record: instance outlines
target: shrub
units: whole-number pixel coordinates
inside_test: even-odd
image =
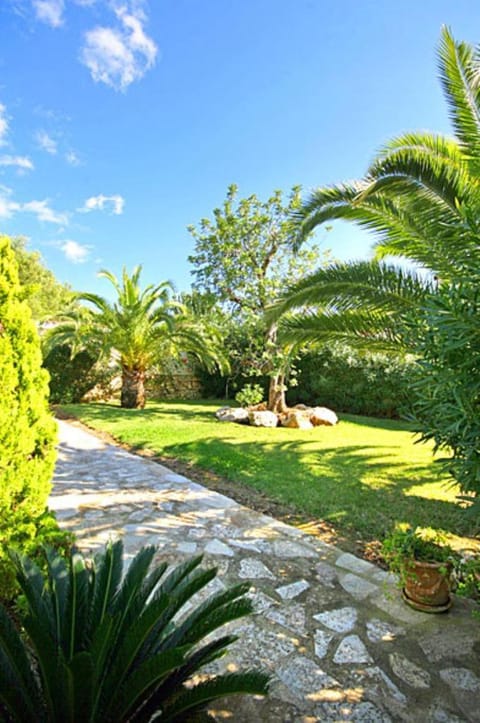
[[[251,406],[258,404],[263,401],[264,397],[264,393],[262,387],[258,384],[247,384],[235,395],[235,399],[242,407],[246,407]]]
[[[18,279],[16,263],[8,238],[0,236],[0,374],[1,384],[0,407],[0,597],[9,598],[15,594],[14,568],[7,554],[8,547],[15,547],[32,552],[40,537],[47,538],[58,532],[55,521],[45,512],[55,460],[55,423],[48,410],[48,374],[41,367],[41,355],[39,338],[27,304],[21,300],[21,290]]]
[[[100,374],[96,372],[95,367],[96,359],[86,351],[82,351],[72,358],[70,348],[67,344],[53,348],[44,359],[43,365],[49,374],[50,402],[54,404],[69,403],[76,403],[80,402],[85,393],[94,387],[99,379]]]
[[[287,397],[290,404],[299,402],[330,407],[337,411],[370,416],[387,417],[399,417],[407,406],[409,397],[409,379],[414,362],[382,354],[362,354],[341,344],[334,344],[318,350],[308,352],[297,362],[298,374],[298,385],[288,391]]]
[[[445,287],[430,297],[412,324],[411,342],[419,356],[417,371],[412,388],[412,417],[423,440],[433,440],[436,450],[444,450],[449,455],[442,460],[446,468],[458,483],[465,498],[472,506],[471,510],[480,520],[480,451],[479,447],[480,429],[480,303],[479,279],[472,274],[472,278],[467,282],[458,283]]]
[[[203,709],[212,701],[227,695],[241,693],[266,694],[269,677],[256,671],[230,673],[195,681],[201,667],[222,656],[236,637],[231,635],[213,638],[212,634],[226,623],[252,612],[251,601],[244,597],[250,583],[244,583],[212,595],[195,607],[190,600],[216,576],[216,570],[200,569],[201,556],[191,559],[170,570],[165,562],[150,571],[155,553],[155,547],[146,547],[138,552],[122,579],[122,544],[119,540],[88,563],[81,554],[71,554],[67,561],[47,551],[48,575],[43,576],[37,566],[27,558],[16,556],[15,561],[20,584],[27,600],[27,611],[21,615],[26,637],[25,643],[5,613],[0,607],[0,710],[9,720],[27,723],[50,722],[109,723],[187,720],[191,714]]]

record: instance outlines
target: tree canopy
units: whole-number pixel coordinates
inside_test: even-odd
[[[142,408],[145,404],[145,377],[150,367],[164,355],[187,352],[193,355],[203,364],[212,368],[224,362],[221,349],[213,330],[198,322],[184,305],[174,299],[172,285],[166,281],[142,288],[140,284],[141,266],[137,266],[130,275],[124,267],[121,280],[107,270],[100,271],[100,276],[109,280],[117,296],[114,302],[94,293],[80,293],[76,295],[77,302],[88,302],[77,306],[63,316],[60,323],[51,330],[47,337],[47,348],[57,345],[70,344],[73,355],[85,348],[104,359],[115,361],[121,369],[122,377],[121,405],[128,408]]]
[[[300,187],[294,186],[285,200],[281,191],[276,191],[264,202],[254,195],[242,199],[238,197],[238,186],[230,185],[223,205],[213,211],[213,219],[203,218],[198,226],[190,226],[189,230],[195,241],[194,253],[188,258],[193,266],[194,289],[215,298],[236,328],[240,326],[245,330],[244,339],[240,340],[241,351],[237,356],[241,365],[255,375],[266,375],[270,377],[269,408],[279,412],[284,405],[285,376],[293,352],[289,345],[279,345],[276,338],[276,321],[268,320],[265,314],[268,308],[295,279],[301,278],[321,261],[318,247],[305,243],[296,255],[294,251],[295,236],[291,216],[300,207]]]
[[[55,316],[62,312],[72,301],[73,293],[69,286],[58,281],[52,271],[46,267],[39,252],[27,250],[25,239],[15,237],[12,241],[12,246],[16,259],[22,296],[30,307],[34,320],[42,321]]]

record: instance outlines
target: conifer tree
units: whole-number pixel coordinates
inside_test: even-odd
[[[48,374],[41,367],[42,361],[39,337],[28,306],[21,298],[17,265],[10,241],[6,236],[0,236],[0,498],[0,597],[9,597],[14,589],[14,573],[7,552],[8,548],[18,548],[31,553],[47,529],[56,529],[55,521],[45,512],[55,460],[55,423],[48,410]]]

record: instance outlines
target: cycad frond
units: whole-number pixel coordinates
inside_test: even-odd
[[[26,595],[28,610],[22,621],[28,640],[24,642],[4,611],[0,607],[0,710],[7,712],[9,719],[26,723],[61,723],[79,720],[94,723],[120,723],[148,720],[160,711],[163,716],[168,707],[176,717],[183,711],[199,711],[211,700],[229,693],[266,693],[267,676],[260,673],[217,677],[213,685],[198,689],[190,679],[205,665],[222,655],[235,638],[229,635],[201,644],[206,634],[214,632],[225,623],[251,611],[251,601],[243,597],[247,586],[241,585],[216,595],[181,618],[175,617],[190,600],[213,579],[217,571],[200,568],[201,556],[186,561],[164,576],[165,564],[158,571],[150,569],[156,550],[150,547],[139,551],[122,579],[122,546],[119,542],[110,545],[89,564],[78,553],[61,562],[49,551],[47,576],[43,577],[37,566],[26,558],[14,556],[21,588]],[[32,671],[31,656],[36,660]]]
[[[247,693],[264,695],[268,694],[269,679],[267,675],[253,671],[249,671],[245,673],[232,673],[199,683],[187,692],[179,695],[173,704],[165,709],[164,720],[170,723],[184,719],[186,713],[194,709],[198,706],[204,707],[214,700],[227,696]]]
[[[45,721],[44,705],[38,685],[30,664],[29,656],[20,636],[5,610],[0,605],[0,700],[11,718],[16,717],[21,720],[31,723]]]

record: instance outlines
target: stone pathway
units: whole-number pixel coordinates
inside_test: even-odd
[[[215,669],[261,666],[273,674],[271,693],[267,699],[246,698],[229,700],[214,713],[218,721],[289,721],[297,723],[320,721],[350,721],[376,723],[411,721],[438,723],[480,720],[480,621],[472,619],[472,603],[457,598],[449,614],[429,616],[406,607],[388,573],[369,563],[272,518],[253,511],[154,462],[104,442],[79,427],[59,421],[61,441],[50,504],[62,526],[75,532],[82,549],[94,549],[119,535],[123,537],[127,557],[131,557],[144,543],[159,545],[159,555],[173,563],[195,553],[205,552],[205,564],[219,566],[219,576],[209,584],[210,592],[241,580],[250,580],[255,615],[229,625],[242,637]]]

